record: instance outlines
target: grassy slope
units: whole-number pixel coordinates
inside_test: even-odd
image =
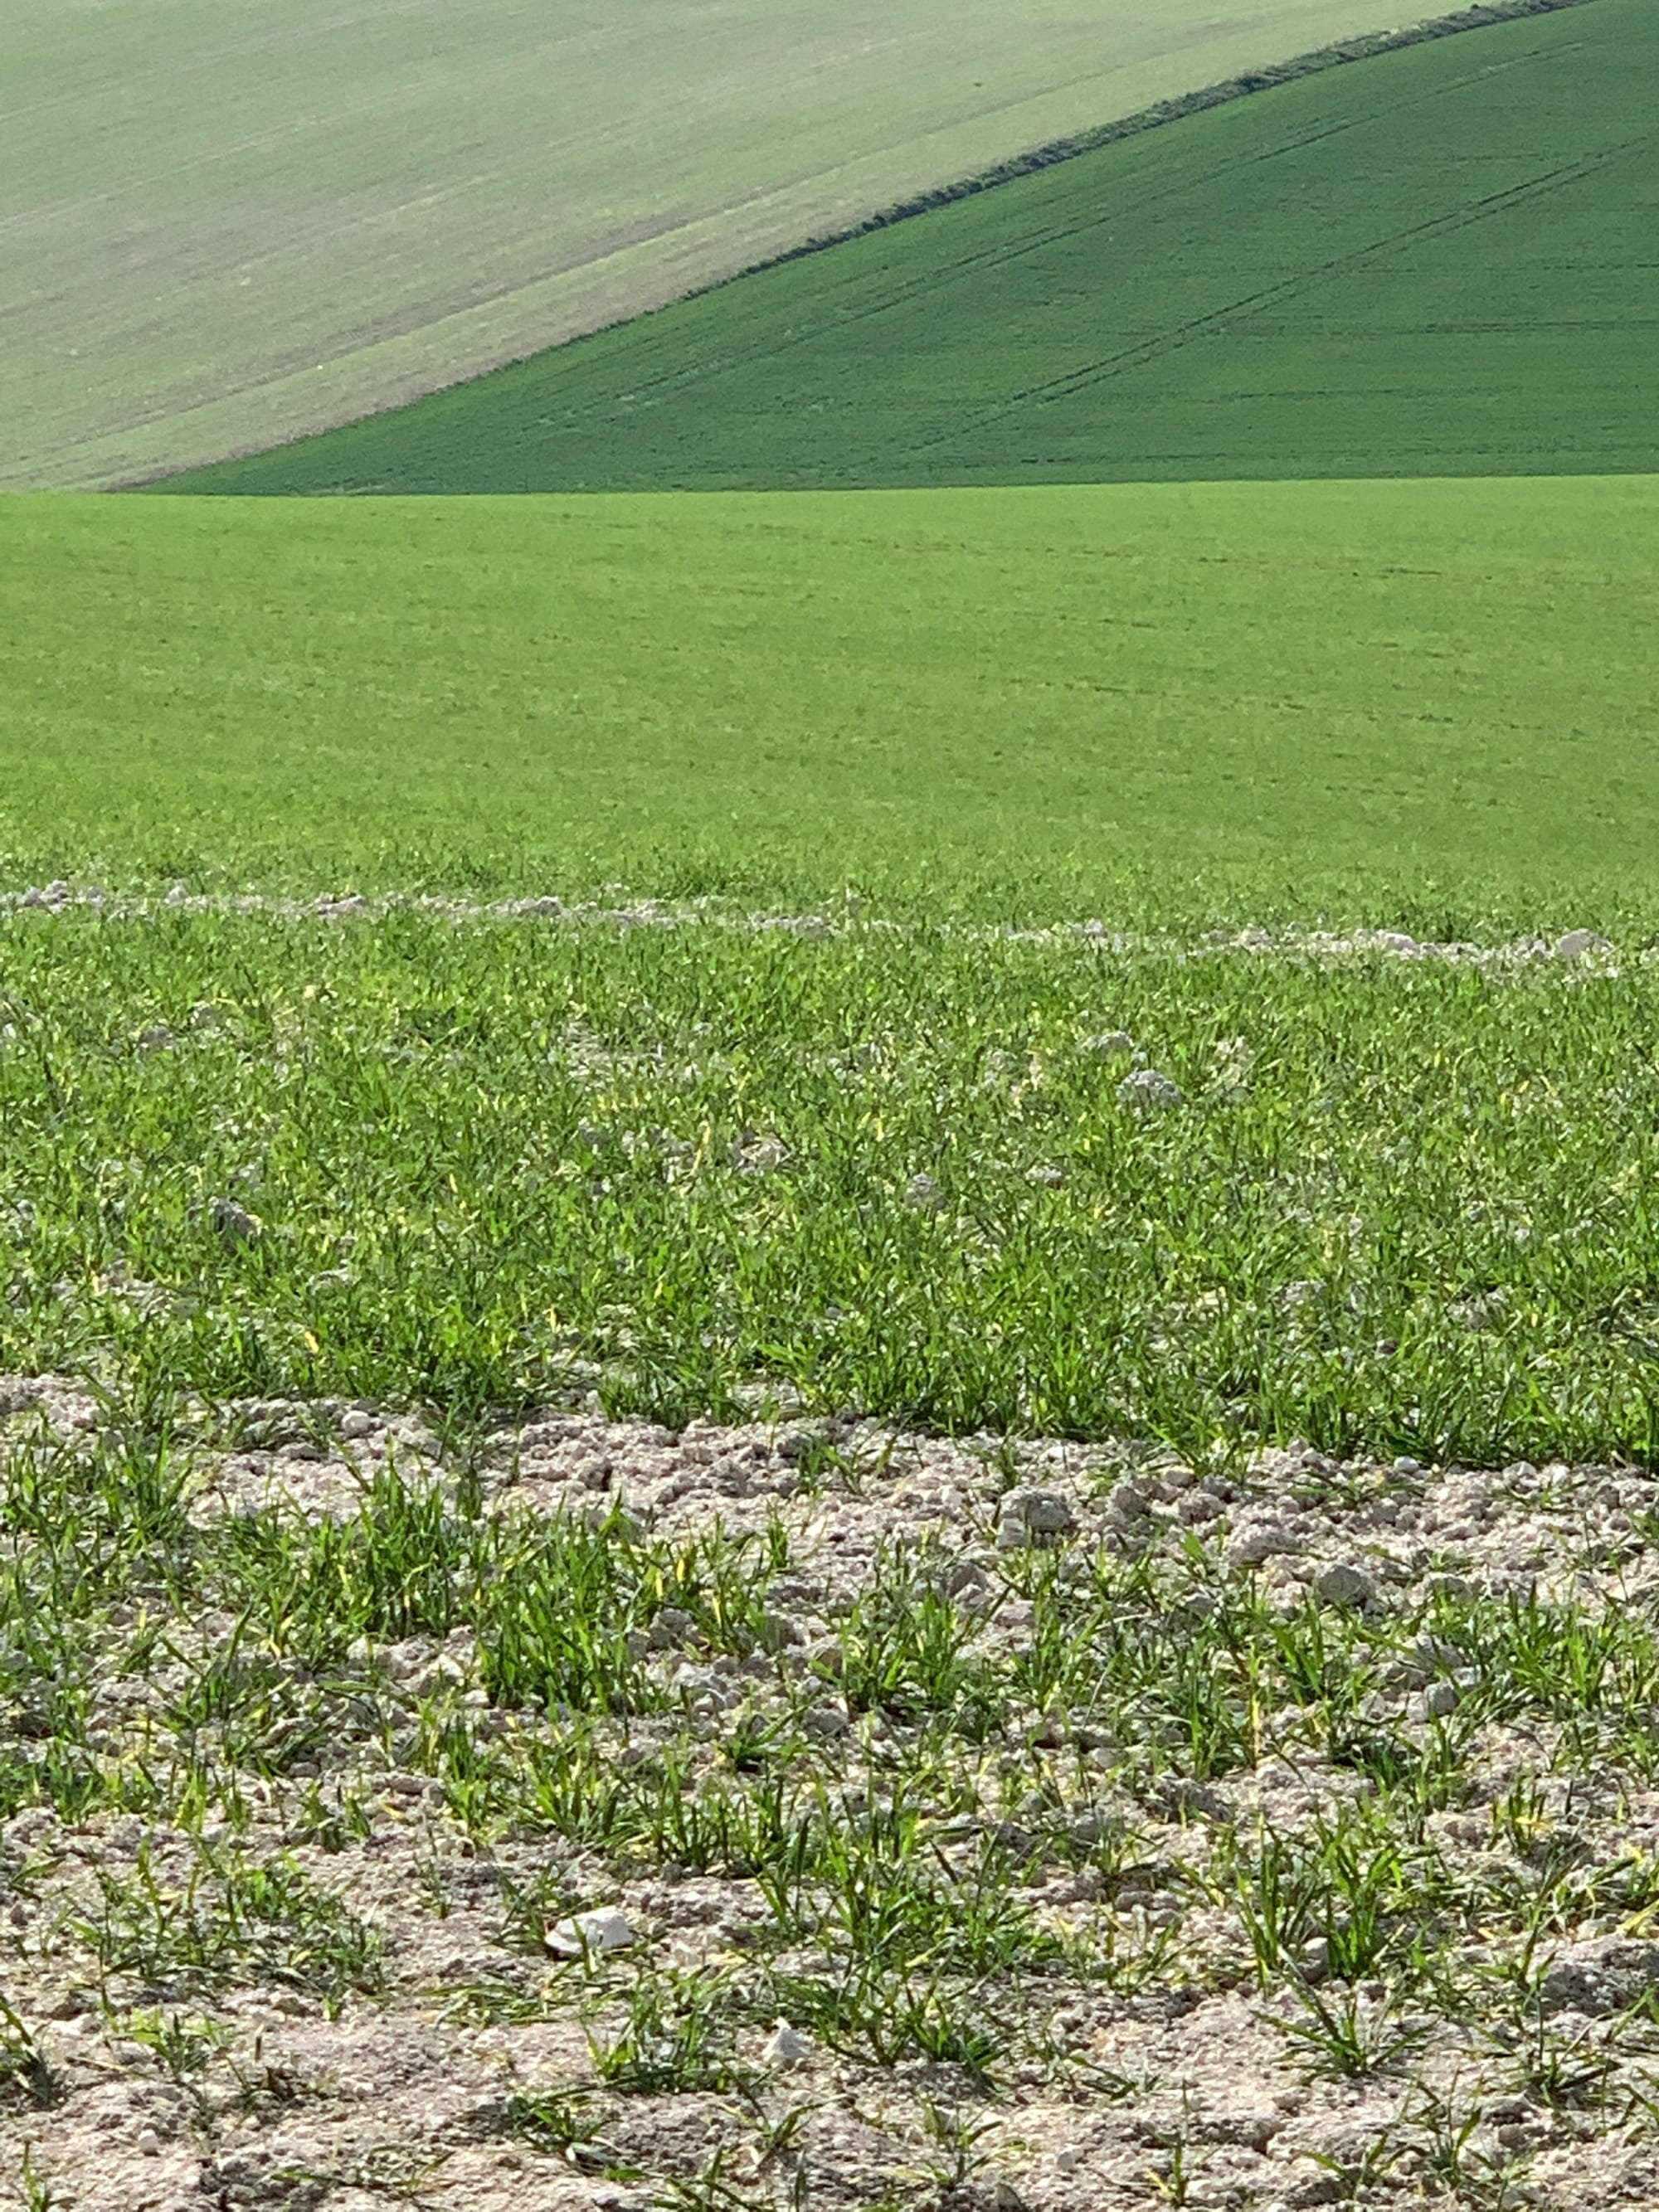
[[[11,0],[0,15],[0,485],[96,483],[215,456],[332,422],[672,297],[814,234],[1065,132],[1376,21],[1382,0],[1048,0],[1037,15],[1012,0]]]
[[[1649,912],[1656,829],[1650,591],[1659,540],[1659,480],[1594,479],[1528,483],[1090,487],[1012,491],[415,502],[14,501],[0,556],[0,680],[9,731],[0,769],[0,846],[12,882],[58,872],[327,884],[434,883],[569,890],[620,879],[641,892],[721,890],[805,903],[851,884],[930,912],[1309,914],[1540,926]]]
[[[1564,14],[1499,25],[1328,72],[1101,150],[381,417],[191,480],[191,488],[243,490],[520,491],[534,489],[907,484],[1182,477],[1585,472],[1659,467],[1659,15],[1648,0],[1601,0]]]

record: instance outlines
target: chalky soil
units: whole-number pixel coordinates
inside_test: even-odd
[[[442,1441],[413,1419],[337,1401],[185,1407],[164,1434],[153,1416],[51,1379],[5,1384],[1,2169],[26,2202],[118,2211],[434,2203],[520,2212],[572,2207],[890,2206],[1069,2212],[1175,2203],[1249,2212],[1328,2203],[1659,2204],[1659,1482],[1631,1468],[1340,1463],[1302,1448],[1207,1469],[1150,1449],[913,1437],[853,1419],[661,1429],[580,1408]]]

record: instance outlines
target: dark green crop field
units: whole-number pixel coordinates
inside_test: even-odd
[[[1500,24],[1338,68],[1088,154],[355,426],[175,481],[188,489],[268,493],[919,485],[1181,478],[1598,473],[1659,467],[1659,13],[1648,0],[1595,0],[1562,13]]]
[[[1532,482],[1175,486],[518,501],[295,502],[26,499],[7,503],[0,551],[0,865],[12,884],[54,877],[233,886],[722,894],[798,909],[854,888],[891,909],[1036,920],[1097,914],[1122,925],[1319,916],[1476,933],[1652,916],[1656,837],[1653,576],[1659,562],[1659,483],[1595,477]]]

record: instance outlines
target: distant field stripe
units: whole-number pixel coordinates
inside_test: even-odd
[[[810,939],[865,940],[875,947],[899,940],[956,945],[1050,945],[1060,954],[1093,953],[1116,963],[1240,962],[1304,968],[1371,963],[1468,968],[1490,978],[1553,976],[1575,990],[1588,981],[1659,967],[1659,943],[1620,948],[1595,932],[1529,933],[1502,942],[1420,939],[1397,929],[1361,926],[1343,929],[1233,927],[1182,933],[1109,926],[1095,917],[1017,925],[903,921],[833,901],[825,910],[796,913],[746,910],[727,901],[659,899],[645,892],[620,902],[562,897],[545,891],[488,902],[456,895],[389,892],[370,896],[326,890],[311,895],[198,892],[176,884],[165,895],[112,892],[99,885],[61,882],[0,891],[0,915],[81,917],[146,927],[166,921],[267,919],[295,925],[377,927],[389,917],[408,915],[466,927],[517,927],[623,935],[636,929]]]
[[[1651,580],[1659,563],[1659,477],[1571,479],[1141,485],[855,493],[377,501],[31,498],[4,502],[0,547],[0,885],[94,881],[119,892],[185,882],[191,894],[430,891],[484,900],[554,890],[568,900],[713,897],[786,917],[857,895],[889,916],[1042,923],[1067,915],[1191,936],[1248,922],[1382,926],[1488,944],[1595,926],[1630,953],[1659,927],[1651,860],[1659,829]]]
[[[1596,155],[1568,169],[1557,169],[1476,204],[1385,236],[1346,254],[1286,278],[1282,283],[1207,311],[1203,316],[1068,376],[1010,396],[1009,406],[1036,400],[1072,397],[1127,368],[1151,363],[1232,317],[1293,300],[1315,284],[1357,269],[1407,242],[1444,235],[1492,218],[1532,198],[1565,188],[1606,167],[1614,155]]]

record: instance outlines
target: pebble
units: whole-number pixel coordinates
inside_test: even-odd
[[[587,1954],[608,1955],[634,1947],[641,1939],[624,1914],[613,1908],[596,1908],[560,1921],[547,1930],[544,1940],[547,1949],[556,1956],[574,1959]]]
[[[1251,1522],[1237,1528],[1230,1534],[1223,1547],[1224,1559],[1231,1565],[1258,1565],[1273,1556],[1298,1556],[1303,1548],[1299,1540],[1280,1524],[1273,1522]]]
[[[1197,1526],[1216,1519],[1224,1510],[1222,1500],[1206,1487],[1200,1486],[1183,1494],[1179,1500],[1176,1510],[1178,1517],[1184,1525]]]
[[[763,2051],[763,2057],[768,2064],[777,2066],[792,2066],[799,2063],[810,2057],[812,2046],[810,2040],[783,2019],[779,2019]]]
[[[1313,1588],[1317,1597],[1330,1604],[1364,1607],[1374,1601],[1377,1595],[1377,1585],[1371,1575],[1352,1562],[1334,1561],[1321,1569],[1314,1578]]]
[[[1078,1525],[1071,1504],[1062,1495],[1051,1490],[1032,1486],[1009,1491],[1000,1501],[999,1547],[1014,1549],[1073,1534]]]
[[[648,1639],[650,1649],[659,1650],[684,1647],[694,1638],[696,1628],[696,1620],[690,1613],[671,1606],[661,1607],[653,1621]]]
[[[1577,928],[1565,933],[1556,943],[1553,949],[1555,958],[1565,962],[1576,962],[1589,957],[1611,955],[1615,950],[1610,941],[1594,931],[1585,928]]]
[[[1151,1067],[1135,1070],[1118,1085],[1117,1097],[1121,1104],[1143,1112],[1157,1112],[1182,1104],[1184,1095],[1171,1079]]]
[[[208,1212],[213,1225],[225,1244],[234,1248],[257,1242],[264,1227],[257,1217],[231,1200],[220,1196],[210,1201]]]

